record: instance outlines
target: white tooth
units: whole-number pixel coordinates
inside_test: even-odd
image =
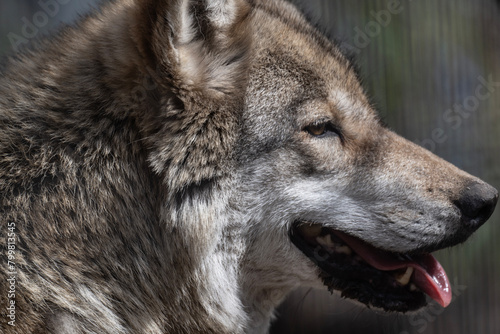
[[[409,286],[410,291],[414,292],[415,291],[419,290],[415,284],[413,283],[412,282]]]
[[[398,276],[395,277],[396,281],[402,285],[403,286],[407,286],[410,281],[411,276],[414,270],[413,267],[407,267],[406,271],[402,275]]]
[[[334,248],[335,246],[331,238],[330,234],[328,234],[322,237],[317,237],[316,240],[319,244],[325,247],[330,248]]]
[[[320,235],[322,229],[321,225],[316,224],[312,224],[308,225],[309,224],[303,224],[305,225],[301,225],[299,228],[302,234],[306,237],[316,237]]]
[[[336,252],[339,253],[349,255],[353,254],[352,253],[352,249],[349,247],[345,245],[341,246],[337,245],[335,249]]]

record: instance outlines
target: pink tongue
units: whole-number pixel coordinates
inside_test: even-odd
[[[335,231],[335,234],[339,237],[359,255],[365,261],[372,266],[379,270],[386,271],[390,271],[409,267],[413,267],[415,271],[412,277],[412,281],[417,287],[436,301],[442,306],[446,307],[450,304],[452,296],[450,284],[447,275],[439,262],[430,254],[419,256],[417,260],[405,260],[399,259],[392,254],[375,248],[358,239],[347,235],[341,232]]]

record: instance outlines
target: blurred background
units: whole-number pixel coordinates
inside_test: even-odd
[[[500,2],[496,0],[357,0],[307,0],[300,5],[328,34],[336,39],[345,50],[355,56],[367,91],[388,126],[407,138],[423,146],[459,167],[481,178],[500,189]],[[271,332],[275,334],[288,333],[385,334],[442,333],[465,334],[500,334],[500,209],[467,244],[439,252],[436,256],[447,271],[454,293],[453,301],[446,310],[434,305],[422,313],[407,316],[381,315],[320,291],[300,290],[291,295],[279,309]],[[47,6],[50,1],[28,0],[0,0],[0,56],[12,54],[21,43],[51,31],[63,22],[71,22],[89,11],[99,1],[87,0],[58,0],[58,6]]]

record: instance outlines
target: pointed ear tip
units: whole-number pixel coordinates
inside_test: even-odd
[[[184,74],[189,73],[188,77],[196,78],[202,73],[227,73],[221,68],[217,71],[213,70],[216,64],[229,63],[242,63],[240,54],[247,53],[250,48],[252,36],[249,32],[248,19],[251,6],[247,0],[133,0],[142,7],[142,11],[135,19],[137,23],[131,32],[143,57],[149,59],[152,65],[165,65],[171,71],[179,71]],[[207,56],[209,53],[218,57],[201,57],[206,60],[202,62],[194,59],[203,54]],[[191,24],[194,22],[201,22],[201,24]],[[237,58],[241,59],[237,62],[233,62]],[[192,15],[201,16],[196,18]],[[179,58],[181,52],[183,56]]]

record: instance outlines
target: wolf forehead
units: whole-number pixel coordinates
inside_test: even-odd
[[[253,51],[254,59],[250,70],[243,116],[244,132],[262,147],[270,149],[289,138],[297,129],[321,119],[329,120],[344,127],[346,131],[361,134],[369,127],[376,127],[380,124],[377,113],[373,110],[360,83],[359,76],[351,58],[343,53],[336,45],[307,22],[305,17],[293,8],[281,16],[272,15],[272,0],[268,6],[258,6],[253,17],[253,27],[257,30],[255,35],[260,37],[254,43],[255,47]]]
[[[311,99],[325,99],[343,106],[352,106],[352,101],[346,101],[347,96],[357,102],[362,102],[364,107],[369,106],[360,83],[359,78],[351,59],[342,52],[336,45],[307,22],[305,17],[293,7],[288,14],[293,20],[283,20],[283,16],[273,16],[269,10],[256,10],[254,16],[253,29],[256,29],[255,35],[260,37],[254,42],[255,50],[255,57],[250,74],[250,81],[249,90],[253,88],[258,90],[254,95],[259,95],[267,105],[278,106],[288,105]],[[360,107],[359,112],[368,112],[369,107],[364,110]],[[272,96],[266,95],[265,92],[273,92]]]

